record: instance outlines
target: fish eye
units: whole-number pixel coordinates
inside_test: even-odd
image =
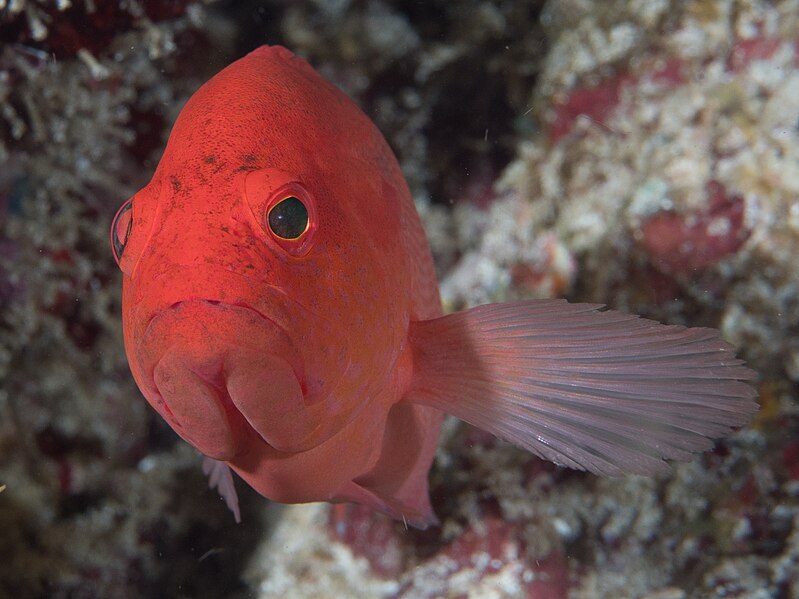
[[[128,199],[118,211],[112,222],[111,231],[111,245],[115,260],[119,264],[122,258],[132,227],[133,222],[132,217],[132,210],[133,204],[132,199]]]
[[[267,221],[270,231],[279,238],[287,240],[295,240],[302,236],[308,229],[309,225],[309,213],[304,203],[295,196],[291,195],[284,198],[272,207],[267,216]]]
[[[245,172],[243,179],[243,199],[247,207],[253,230],[261,233],[266,244],[278,257],[302,258],[314,247],[319,227],[319,215],[317,198],[295,175],[278,169],[268,168]]]

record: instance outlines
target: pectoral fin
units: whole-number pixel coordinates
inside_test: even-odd
[[[411,401],[440,409],[555,463],[604,475],[648,474],[669,469],[664,459],[689,460],[693,452],[710,449],[713,439],[749,422],[757,407],[755,390],[747,383],[755,377],[714,329],[664,325],[590,304],[570,304],[561,300],[533,300],[514,303],[485,305],[432,320],[412,323],[409,336],[413,351],[413,381],[407,397]]]

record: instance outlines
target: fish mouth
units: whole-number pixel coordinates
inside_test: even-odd
[[[263,313],[249,306],[208,299],[179,300],[151,317],[136,347],[136,358],[146,379],[142,389],[148,400],[178,434],[204,454],[218,460],[228,461],[241,453],[255,438],[277,451],[292,452],[301,448],[311,432],[306,410],[301,355],[284,329]]]
[[[281,330],[283,330],[278,323],[260,311],[244,303],[230,302],[224,302],[220,300],[206,299],[192,299],[190,300],[179,300],[174,302],[165,310],[158,311],[151,316],[146,326],[144,335],[146,335],[153,321],[166,310],[171,310],[180,309],[182,305],[195,303],[206,304],[210,306],[216,306],[229,307],[244,311],[247,311],[265,321],[268,325],[276,327]]]

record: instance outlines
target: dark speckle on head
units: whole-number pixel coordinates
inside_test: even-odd
[[[252,164],[256,162],[257,158],[255,155],[250,153],[251,154],[245,154],[242,158],[244,162],[248,164]]]
[[[206,155],[203,159],[203,161],[207,164],[214,164],[216,161],[216,157],[213,155]]]
[[[179,179],[175,176],[171,176],[170,179],[171,184],[173,192],[177,193],[178,192],[182,189],[182,185]]]

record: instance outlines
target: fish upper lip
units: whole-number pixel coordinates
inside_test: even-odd
[[[184,303],[189,303],[193,302],[234,307],[251,313],[257,316],[262,320],[274,327],[282,333],[288,336],[284,328],[275,321],[256,309],[246,304],[241,303],[227,302],[220,300],[214,300],[206,298],[193,298],[185,300],[180,300],[173,303],[168,307],[157,311],[152,314],[143,330],[140,339],[146,338],[154,321],[160,316]],[[152,364],[147,374],[154,385],[154,372],[155,364]]]
[[[285,332],[283,328],[277,322],[258,310],[244,303],[230,302],[219,300],[215,300],[204,298],[199,298],[195,299],[181,300],[172,304],[169,309],[179,306],[180,304],[192,302],[198,302],[205,303],[216,306],[216,305],[229,306],[246,310],[253,313],[282,331]]]
[[[275,321],[256,309],[244,303],[228,302],[221,300],[215,300],[207,298],[190,298],[192,299],[180,300],[174,302],[167,307],[156,311],[151,315],[143,329],[141,336],[142,339],[146,337],[154,321],[160,316],[169,310],[176,308],[183,304],[194,302],[215,305],[229,306],[242,309],[250,312],[256,315],[261,319],[276,327],[285,334],[285,330]]]
[[[273,293],[280,298],[281,303],[293,306],[300,310],[304,318],[311,318],[333,327],[336,323],[325,314],[312,310],[300,302],[282,287],[260,280],[259,284],[261,294]],[[286,329],[264,314],[246,303],[229,302],[206,297],[196,297],[177,301],[169,306],[172,307],[180,303],[192,301],[201,301],[232,306],[237,306],[252,311],[265,320],[272,323],[285,333]],[[242,279],[252,282],[250,277],[230,268],[222,266],[216,269],[228,276]],[[163,312],[169,308],[162,308],[151,315],[142,331],[142,337],[146,334],[152,321]],[[153,280],[161,278],[167,271],[157,272]],[[195,265],[176,264],[172,267],[189,268]],[[138,306],[137,311],[142,309]]]

